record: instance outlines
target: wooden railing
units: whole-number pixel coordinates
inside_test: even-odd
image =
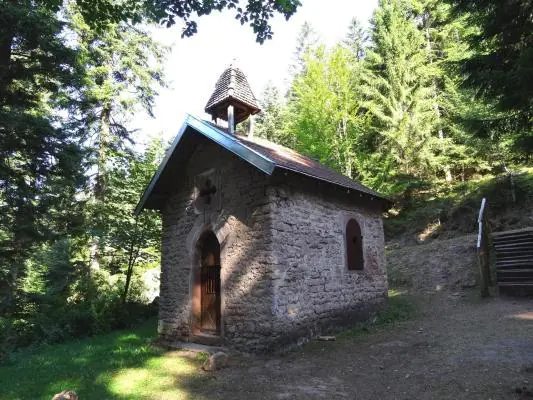
[[[490,252],[489,233],[487,219],[487,203],[486,198],[483,198],[481,204],[478,217],[478,234],[476,250],[477,252],[478,263],[480,274],[480,288],[482,297],[488,297],[490,294],[489,287],[492,283],[490,271]]]

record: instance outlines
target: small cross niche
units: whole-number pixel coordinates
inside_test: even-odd
[[[196,176],[194,180],[195,191],[194,192],[194,206],[196,214],[204,214],[207,212],[215,211],[220,209],[220,197],[219,178],[216,169],[211,169]]]

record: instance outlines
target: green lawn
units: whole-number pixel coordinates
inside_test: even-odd
[[[75,390],[82,400],[127,399],[190,399],[195,397],[189,394],[202,385],[209,376],[199,371],[199,360],[176,356],[176,352],[164,352],[148,345],[150,339],[155,337],[156,320],[152,320],[135,329],[104,335],[68,343],[43,347],[37,349],[20,351],[7,363],[0,365],[0,400],[26,399],[31,400],[43,399],[50,400],[54,394],[66,389]]]
[[[82,400],[130,399],[177,400],[203,399],[200,394],[216,376],[200,371],[200,357],[191,358],[178,355],[176,351],[163,351],[148,345],[156,335],[156,320],[151,320],[136,328],[67,343],[23,350],[13,355],[8,361],[0,365],[0,400],[50,400],[54,394],[67,389],[76,391]],[[346,331],[338,335],[339,339],[350,340],[357,336],[364,335],[376,329],[409,319],[414,315],[415,309],[413,298],[401,292],[390,289],[388,307],[367,324]],[[305,347],[308,351],[312,351],[313,345],[322,342],[313,342]]]

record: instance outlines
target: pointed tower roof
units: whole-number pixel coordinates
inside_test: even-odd
[[[205,107],[205,112],[211,115],[213,119],[218,118],[225,120],[228,119],[227,109],[229,105],[233,105],[235,109],[235,123],[239,123],[246,119],[250,115],[257,114],[260,110],[255,97],[243,72],[232,63],[222,74],[215,85],[215,89]]]

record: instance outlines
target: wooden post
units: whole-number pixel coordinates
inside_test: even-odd
[[[491,282],[490,273],[490,265],[489,267],[490,259],[489,255],[490,247],[489,249],[486,215],[486,199],[483,197],[478,217],[478,223],[479,227],[477,244],[476,248],[478,256],[478,263],[480,275],[480,289],[482,297],[487,297],[490,295],[489,286]]]
[[[234,114],[234,107],[233,105],[229,105],[228,108],[228,128],[230,133],[233,134],[234,134],[235,129]]]

